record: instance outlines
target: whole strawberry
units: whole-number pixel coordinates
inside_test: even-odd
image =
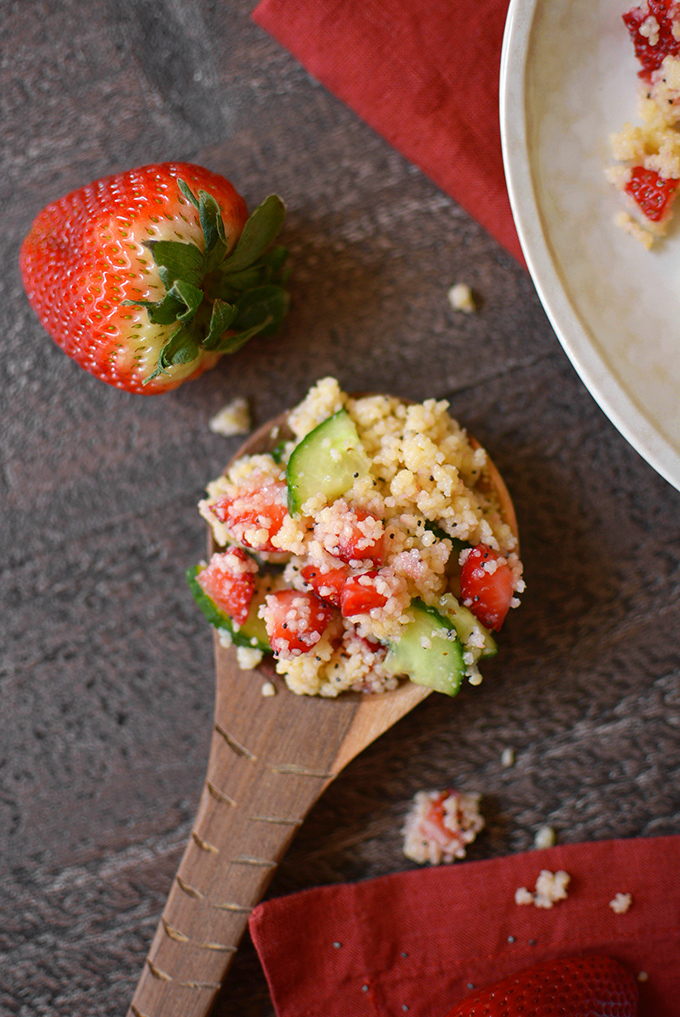
[[[285,249],[270,246],[282,226],[286,210],[280,198],[271,194],[248,219],[245,202],[226,179],[199,166],[185,163],[167,163],[141,167],[93,182],[48,205],[35,220],[20,250],[20,266],[26,293],[43,326],[59,346],[81,366],[105,382],[129,391],[150,394],[170,390],[214,365],[222,354],[234,352],[255,334],[272,335],[281,324],[289,301],[283,288]]]
[[[579,958],[575,957],[543,962],[524,970],[489,987],[475,992],[450,1011],[447,1017],[559,1017],[636,1017],[638,994],[637,985],[632,975],[617,961],[604,955]]]

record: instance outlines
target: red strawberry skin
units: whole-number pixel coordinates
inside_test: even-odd
[[[105,382],[127,391],[149,394],[170,390],[216,364],[220,354],[202,350],[193,362],[177,365],[143,385],[156,368],[159,352],[175,326],[151,324],[144,308],[124,305],[123,300],[159,300],[165,291],[146,242],[154,240],[190,241],[202,249],[204,242],[198,212],[179,190],[176,178],[184,179],[194,192],[201,189],[213,194],[221,210],[228,245],[233,248],[248,217],[246,203],[226,179],[199,166],[179,162],[145,166],[95,181],[46,206],[37,216],[20,250],[20,267],[26,293],[44,328],[59,346],[81,366]]]
[[[618,961],[605,956],[567,958],[540,963],[472,994],[448,1013],[446,1017],[559,1017],[637,1017],[638,988],[635,979]]]

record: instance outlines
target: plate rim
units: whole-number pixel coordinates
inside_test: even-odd
[[[654,470],[676,489],[680,491],[680,454],[638,405],[622,384],[597,348],[568,296],[551,252],[538,205],[528,144],[527,111],[525,87],[531,35],[539,0],[510,0],[505,26],[501,56],[499,91],[499,107],[502,155],[511,208],[522,251],[539,298],[557,338],[577,373],[596,402],[623,437]]]

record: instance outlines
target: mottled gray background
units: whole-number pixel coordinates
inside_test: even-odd
[[[545,318],[529,277],[468,216],[318,84],[249,18],[254,0],[60,0],[0,0],[0,194],[2,202],[1,524],[2,669],[0,673],[0,1006],[1,1015],[123,1015],[191,824],[205,770],[212,715],[213,677],[211,638],[184,589],[183,570],[203,552],[204,532],[194,508],[205,482],[220,469],[238,443],[210,433],[208,419],[237,393],[250,397],[258,423],[296,401],[316,377],[335,372],[350,389],[383,389],[415,398],[449,396],[455,413],[491,450],[517,501],[528,587],[522,609],[511,617],[483,685],[452,701],[434,695],[352,764],[315,807],[271,886],[272,894],[404,869],[398,826],[414,791],[446,782],[484,793],[488,827],[468,855],[483,858],[529,848],[538,825],[553,823],[561,841],[680,833],[679,496],[621,438],[580,383]],[[50,343],[27,304],[16,267],[19,244],[42,204],[91,179],[133,165],[173,158],[196,160],[228,176],[253,206],[274,189],[288,200],[285,236],[294,264],[291,318],[279,339],[253,343],[198,381],[163,397],[128,396],[87,376]],[[243,945],[218,1008],[223,1017],[271,1015],[269,996],[253,947]],[[452,314],[445,292],[457,280],[468,281],[481,299],[478,315]],[[504,770],[499,759],[506,745],[516,751],[516,766]]]

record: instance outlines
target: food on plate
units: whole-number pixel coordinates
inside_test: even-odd
[[[287,418],[287,432],[272,437],[272,451],[240,457],[211,485],[199,509],[211,527],[218,552],[190,572],[191,589],[208,617],[226,639],[275,655],[276,669],[294,693],[334,697],[345,690],[378,692],[395,688],[402,677],[453,696],[466,676],[474,684],[480,683],[479,661],[496,653],[496,635],[524,587],[513,520],[504,519],[487,455],[448,414],[445,400],[412,404],[384,395],[349,397],[332,377],[319,381]]]
[[[403,852],[406,857],[421,864],[429,863],[433,865],[452,862],[456,859],[465,857],[467,847],[484,827],[484,820],[479,810],[481,795],[447,789],[442,791],[437,790],[417,792],[403,828]]]
[[[165,163],[140,167],[95,181],[48,205],[39,213],[21,247],[20,268],[28,299],[52,339],[83,368],[107,383],[131,392],[153,394],[169,390],[213,367],[222,354],[235,352],[254,335],[271,336],[279,328],[288,307],[284,286],[286,249],[271,246],[284,221],[284,204],[275,194],[268,197],[249,218],[244,200],[226,179],[204,168],[186,163]]]
[[[446,1017],[541,1017],[636,1017],[638,1010],[638,988],[632,975],[620,962],[608,956],[594,955],[585,957],[570,957],[548,960],[519,971],[509,977],[474,992],[450,1011]]]
[[[540,908],[551,909],[555,903],[567,898],[567,887],[570,881],[570,875],[562,869],[554,873],[544,868],[540,873],[536,881],[535,889],[532,893],[525,887],[518,888],[515,893],[515,903],[519,905],[533,905]]]
[[[616,222],[648,247],[666,232],[680,184],[680,78],[680,4],[674,0],[644,0],[622,16],[640,64],[638,106],[641,125],[625,124],[622,130],[611,136],[612,153],[618,164],[606,170],[608,177],[621,193],[629,211],[618,213]]]

